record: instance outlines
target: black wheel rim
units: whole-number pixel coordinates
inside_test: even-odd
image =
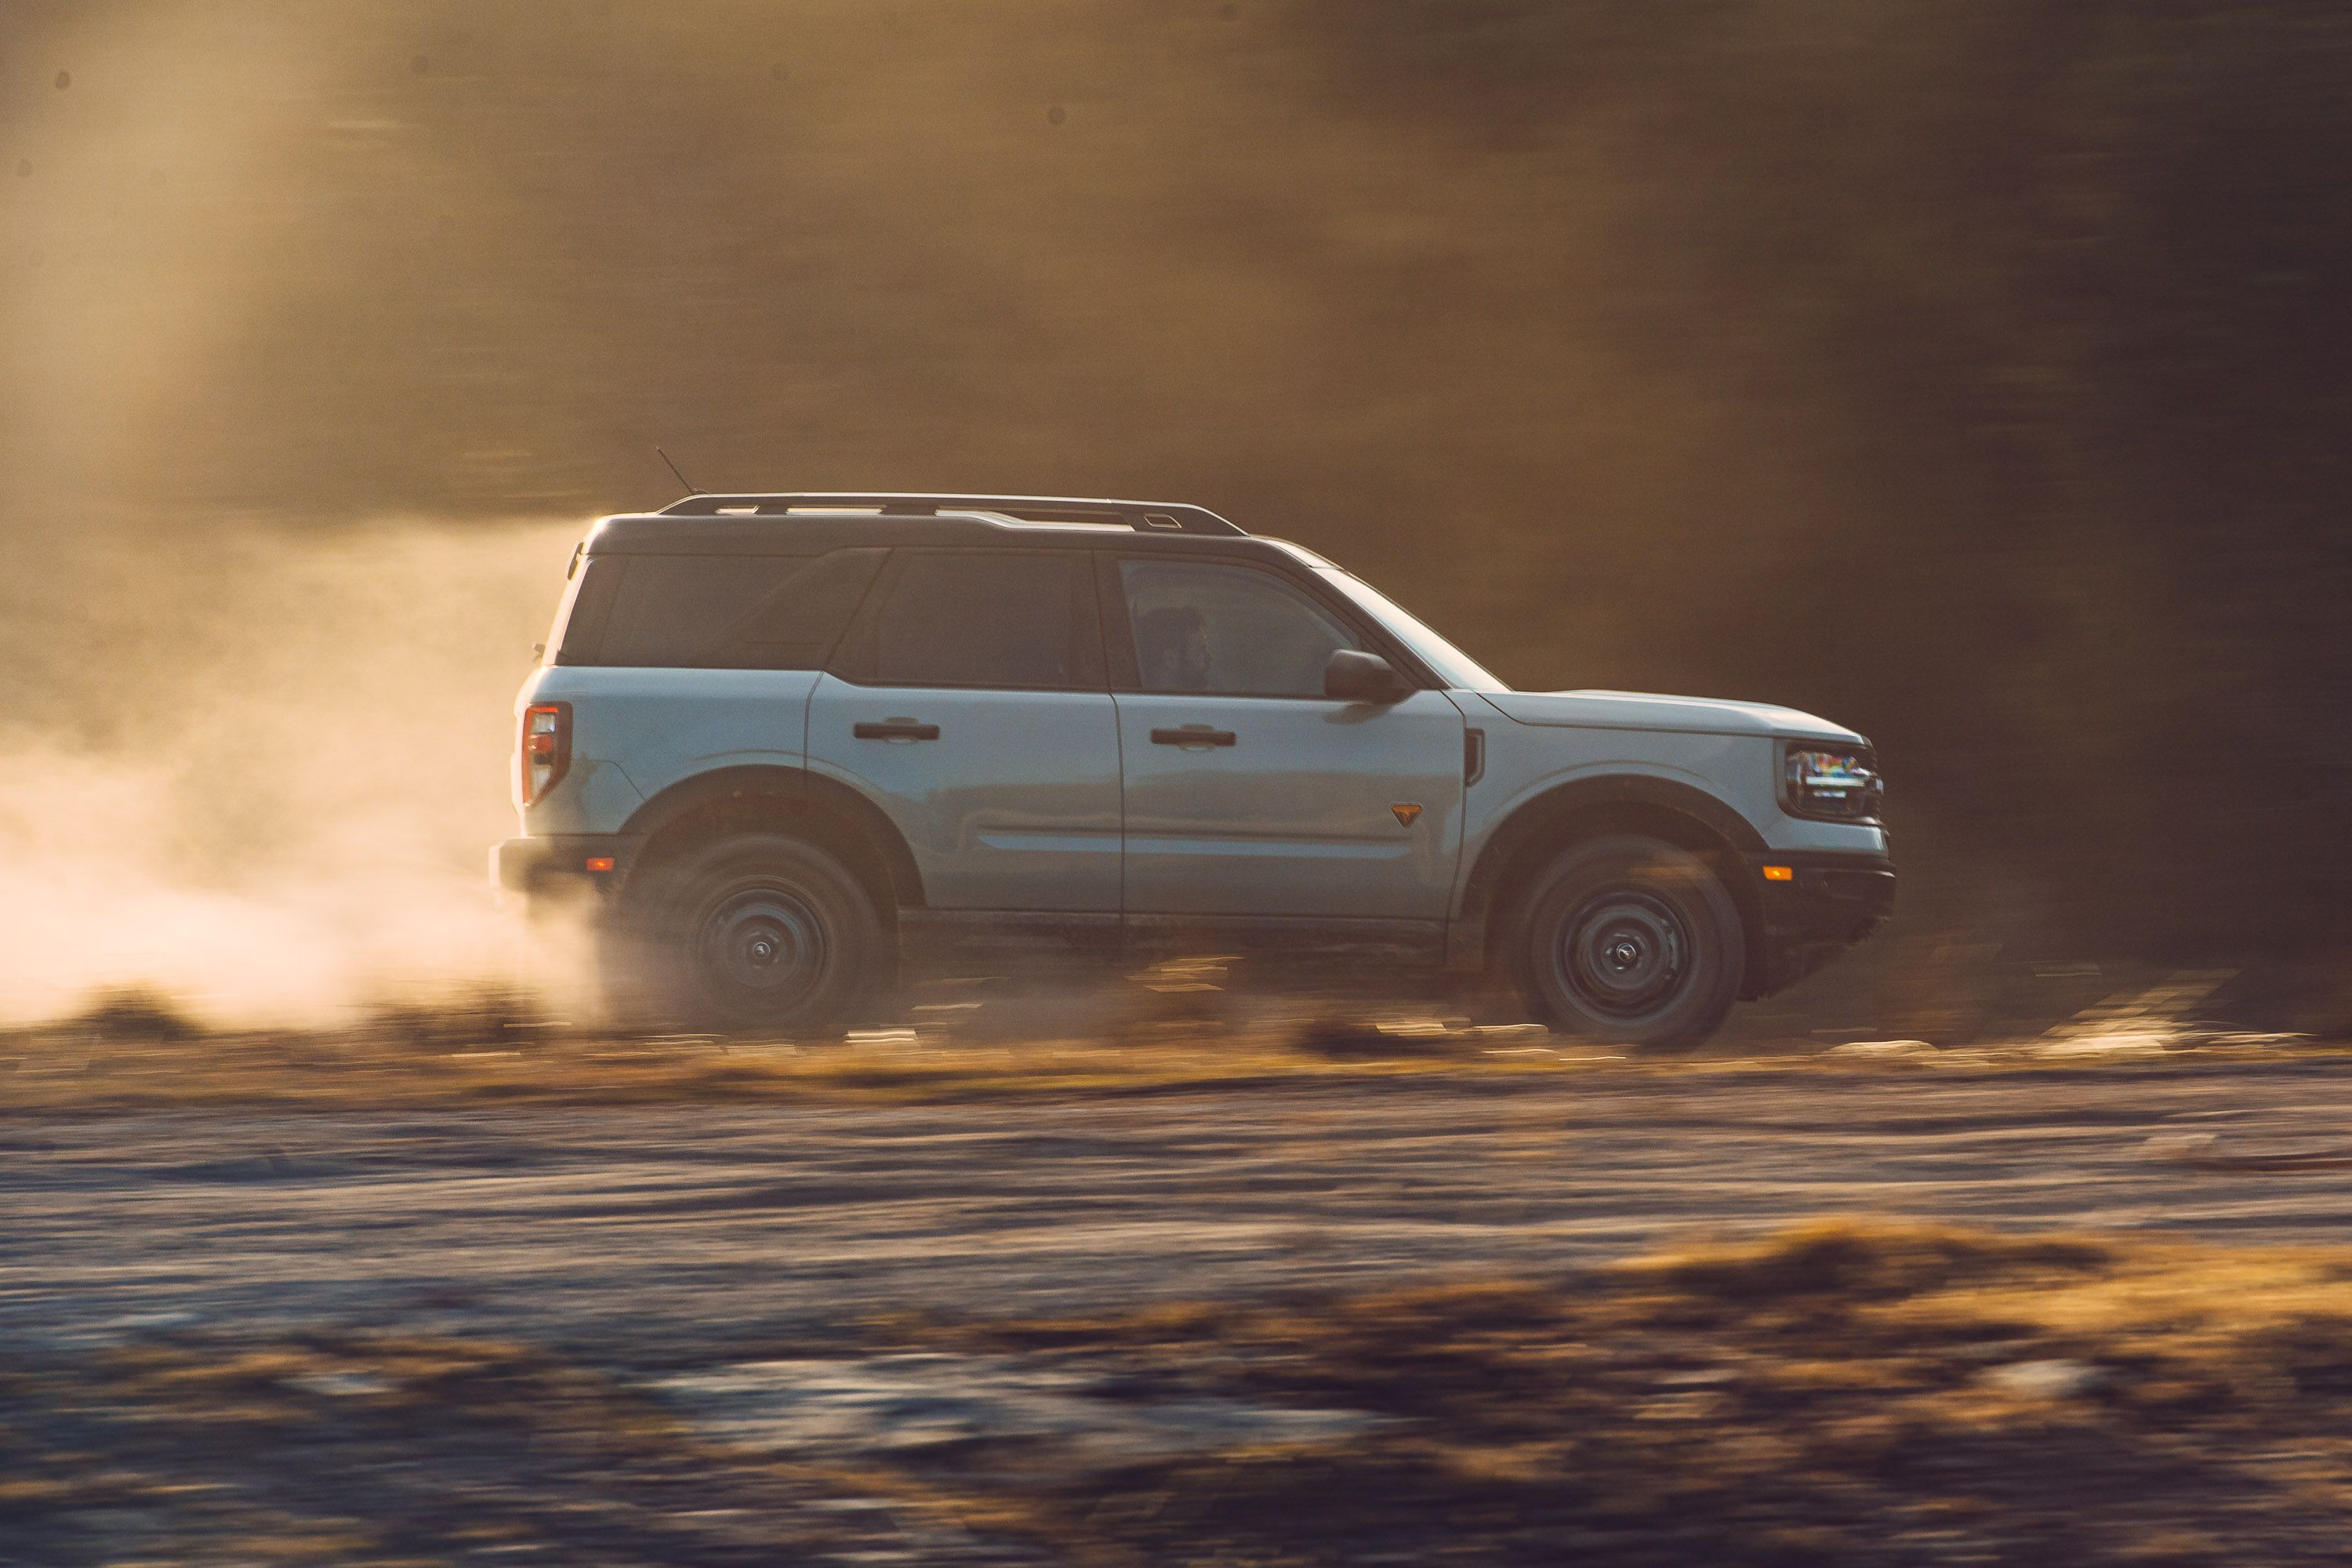
[[[1683,915],[1666,900],[1642,889],[1625,888],[1599,891],[1575,907],[1561,925],[1556,957],[1566,989],[1591,1014],[1615,1022],[1636,1023],[1656,1015],[1677,1000],[1692,972],[1693,939]]]
[[[823,980],[831,959],[831,943],[824,921],[810,900],[790,886],[764,882],[739,887],[709,903],[695,926],[690,951],[705,983],[740,1010],[770,1016],[786,1013],[810,994]]]

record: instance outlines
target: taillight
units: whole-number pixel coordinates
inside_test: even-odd
[[[523,713],[519,758],[518,789],[520,805],[526,807],[543,800],[565,774],[571,757],[571,708],[567,702],[531,705]]]

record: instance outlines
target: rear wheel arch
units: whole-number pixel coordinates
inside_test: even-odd
[[[634,814],[622,830],[646,838],[631,867],[632,882],[643,872],[696,851],[721,837],[748,833],[781,833],[805,839],[835,855],[856,876],[884,920],[894,924],[897,910],[924,904],[920,874],[902,834],[880,808],[847,785],[802,769],[773,765],[749,765],[721,769],[690,777],[660,791]]]
[[[1466,880],[1460,922],[1481,967],[1492,968],[1502,950],[1511,921],[1533,881],[1556,858],[1579,843],[1613,835],[1633,835],[1654,838],[1700,857],[1723,883],[1740,916],[1749,983],[1764,972],[1761,907],[1745,869],[1744,855],[1767,849],[1761,835],[1732,807],[1696,786],[1640,773],[1579,779],[1552,788],[1522,805],[1490,835]]]

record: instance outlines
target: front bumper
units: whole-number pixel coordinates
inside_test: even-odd
[[[1813,851],[1751,853],[1747,858],[1761,919],[1750,964],[1749,994],[1766,996],[1804,977],[1845,949],[1871,935],[1893,910],[1896,877],[1891,861],[1882,855]],[[1767,867],[1788,868],[1787,879],[1767,876]]]
[[[494,887],[532,900],[611,893],[622,884],[643,837],[636,835],[554,835],[509,839],[492,847],[489,855],[490,878]]]

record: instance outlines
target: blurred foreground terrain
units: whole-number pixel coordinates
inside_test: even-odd
[[[18,1110],[0,1122],[0,1558],[22,1563],[2337,1563],[2352,1517],[2352,1251],[2341,1239],[2352,1187],[2352,1083],[2342,1043],[2224,1032],[2162,1005],[2096,1014],[2065,1031],[1966,1050],[1896,1042],[1649,1064],[1528,1030],[1416,1020],[1115,1018],[1081,1038],[1005,1037],[972,1016],[814,1050],[752,1041],[616,1041],[484,1017],[412,1017],[403,1033],[204,1035],[126,1004],[73,1025],[17,1032],[0,1056]]]
[[[674,498],[659,441],[707,488],[989,490],[1192,500],[1350,565],[1519,686],[1619,688],[1768,700],[1828,715],[1873,737],[1888,768],[1903,902],[1885,972],[1842,965],[1808,990],[1931,1016],[1873,1026],[1953,1043],[1984,1027],[1982,1000],[2083,963],[2235,969],[2245,1027],[2352,1029],[2352,646],[2342,507],[2352,488],[2352,12],[2336,3],[1751,0],[1689,8],[1631,0],[887,0],[485,7],[461,0],[218,5],[194,0],[10,0],[0,24],[0,915],[4,1013],[70,1011],[75,980],[154,981],[226,1013],[319,1009],[467,969],[483,845],[503,835],[507,706],[587,519]],[[251,974],[240,953],[295,946],[300,984]]]

